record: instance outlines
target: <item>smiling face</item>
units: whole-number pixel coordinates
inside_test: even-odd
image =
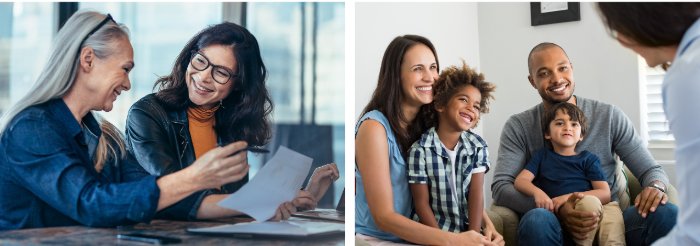
[[[477,88],[472,85],[467,85],[461,87],[450,99],[445,106],[440,106],[436,108],[439,115],[439,128],[441,129],[458,132],[469,130],[476,126],[480,118],[480,112],[481,94]]]
[[[402,104],[412,107],[419,107],[423,105],[431,103],[433,99],[433,95],[432,86],[438,76],[437,61],[431,50],[426,45],[420,44],[416,44],[407,50],[404,56],[401,66],[401,83],[404,96]]]
[[[576,103],[572,97],[575,87],[575,83],[573,79],[573,68],[568,58],[562,49],[556,46],[552,46],[533,52],[531,59],[531,69],[528,78],[532,86],[537,90],[544,102],[553,104],[559,102],[565,102]]]
[[[99,99],[93,103],[92,110],[103,110],[108,112],[112,110],[114,102],[121,93],[130,89],[130,84],[129,73],[134,66],[133,57],[133,48],[126,37],[116,39],[112,44],[112,53],[103,59],[95,58],[92,63],[92,68],[90,71],[90,78],[86,84],[87,90],[90,94],[90,98]]]
[[[583,140],[581,125],[578,121],[573,121],[569,115],[562,109],[557,110],[555,118],[549,124],[549,131],[545,133],[545,139],[550,140],[555,151],[561,154],[557,149],[565,149],[573,151],[577,143]]]
[[[229,70],[232,74],[236,74],[237,62],[233,50],[230,46],[218,45],[210,45],[198,51],[202,56],[194,55],[194,53],[186,72],[186,83],[188,90],[189,99],[196,105],[206,108],[211,108],[217,105],[230,94],[233,89],[235,82],[233,77],[224,84],[217,83],[213,76],[221,77],[221,75],[217,75],[213,65]],[[194,68],[192,63],[205,63],[204,58],[209,61],[209,66],[202,71]]]

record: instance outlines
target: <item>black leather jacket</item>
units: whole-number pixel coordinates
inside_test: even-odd
[[[169,174],[183,169],[195,162],[195,155],[191,140],[186,110],[168,110],[153,94],[149,94],[138,101],[131,107],[128,113],[126,128],[126,142],[141,166],[152,175],[160,176]],[[248,174],[242,180],[222,186],[220,190],[206,190],[197,192],[160,212],[157,217],[170,219],[191,220],[196,219],[196,213],[204,197],[211,194],[227,194],[235,192],[248,181]],[[220,146],[225,142],[232,141],[223,141],[221,137],[217,135],[217,141]]]

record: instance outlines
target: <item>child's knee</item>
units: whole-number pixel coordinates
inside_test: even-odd
[[[579,211],[585,211],[596,212],[601,215],[602,209],[602,204],[600,200],[596,197],[592,195],[585,195],[583,198],[578,201],[575,205],[575,209]]]

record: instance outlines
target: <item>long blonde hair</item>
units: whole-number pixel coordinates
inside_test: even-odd
[[[28,94],[22,97],[18,102],[11,106],[5,114],[0,117],[0,137],[3,135],[12,119],[26,108],[46,102],[50,100],[63,97],[73,85],[77,73],[79,62],[78,52],[84,47],[92,47],[96,57],[103,59],[115,53],[110,43],[121,38],[129,38],[128,29],[124,25],[108,22],[85,40],[81,47],[81,40],[95,27],[106,18],[106,14],[90,11],[76,13],[69,19],[55,37],[48,61]],[[112,159],[124,158],[126,154],[124,141],[121,133],[115,126],[103,119],[96,117],[102,130],[94,160],[95,168],[100,172],[107,160]]]

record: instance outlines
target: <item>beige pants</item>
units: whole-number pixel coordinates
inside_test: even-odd
[[[583,240],[574,239],[575,245],[593,245],[594,239],[602,246],[613,245],[625,245],[625,230],[622,212],[617,202],[610,202],[603,206],[597,197],[590,195],[586,195],[575,205],[575,209],[581,211],[589,211],[598,213],[600,216],[598,227],[587,235],[587,239]]]

